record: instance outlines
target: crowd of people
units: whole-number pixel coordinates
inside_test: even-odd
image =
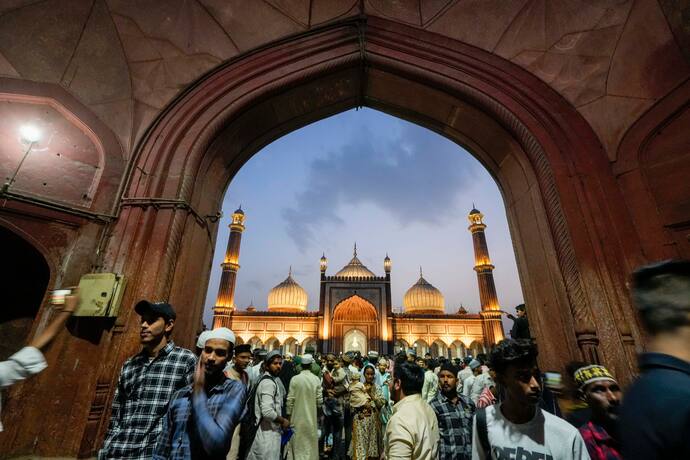
[[[236,344],[234,332],[224,327],[200,333],[195,352],[176,346],[171,339],[177,314],[169,304],[140,301],[134,308],[141,319],[140,338],[142,350],[123,364],[113,401],[109,427],[98,459],[239,459],[243,460],[394,459],[454,460],[485,459],[573,460],[648,459],[690,459],[690,262],[670,261],[636,270],[632,282],[632,296],[648,336],[647,351],[640,356],[640,376],[624,394],[613,373],[599,363],[570,363],[562,381],[538,368],[536,342],[520,335],[528,331],[525,306],[520,306],[513,337],[499,342],[487,353],[461,359],[416,355],[414,350],[404,350],[394,356],[380,356],[376,351],[319,354],[312,348],[298,356]],[[0,365],[0,385],[7,386],[46,367],[41,352],[74,309],[78,296],[71,295],[57,319],[31,344]]]

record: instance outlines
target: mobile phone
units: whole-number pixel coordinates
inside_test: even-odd
[[[50,298],[50,303],[54,305],[63,305],[65,302],[65,298],[72,293],[72,289],[59,289],[51,292]]]

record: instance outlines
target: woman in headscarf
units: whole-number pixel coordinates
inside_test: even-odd
[[[391,374],[388,370],[389,363],[387,359],[383,357],[381,357],[378,362],[378,366],[377,375],[379,383],[379,388],[385,402],[380,411],[380,416],[382,424],[382,432],[385,432],[386,425],[392,414],[392,406],[390,394],[389,382],[391,378]]]
[[[350,406],[353,413],[352,441],[349,447],[348,455],[354,460],[360,460],[379,459],[382,447],[380,410],[386,403],[380,389],[375,383],[375,367],[371,364],[367,364],[363,370],[362,381],[352,383],[350,387]]]

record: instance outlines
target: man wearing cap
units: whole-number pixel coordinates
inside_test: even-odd
[[[153,455],[169,402],[176,391],[192,383],[197,358],[191,351],[175,346],[170,337],[174,327],[176,315],[171,305],[163,302],[154,303],[144,300],[136,304],[135,311],[140,317],[140,342],[142,346],[141,352],[125,361],[121,370],[113,401],[109,428],[102,447],[98,455],[99,460],[110,459],[133,459],[150,460]]]
[[[291,380],[287,401],[287,414],[290,418],[290,424],[294,429],[295,434],[288,446],[288,458],[294,460],[318,460],[319,456],[318,441],[318,410],[323,404],[323,398],[321,380],[312,373],[311,366],[314,360],[312,354],[304,354],[301,360],[301,372]]]
[[[227,362],[232,357],[235,337],[230,329],[222,327],[210,331],[205,337],[205,344],[195,371],[193,384],[178,391],[172,398],[153,457],[154,460],[189,460],[193,459],[224,460],[229,452],[233,433],[243,411],[246,388],[241,382],[227,378],[224,373]]]
[[[279,460],[281,455],[281,431],[289,427],[290,421],[282,415],[285,390],[282,383],[278,377],[282,368],[283,361],[279,350],[274,350],[266,354],[264,365],[265,371],[256,387],[253,407],[248,407],[248,410],[254,410],[256,420],[258,425],[246,459],[250,460]],[[242,429],[248,428],[243,422]],[[247,441],[243,438],[242,442]]]
[[[576,369],[574,379],[579,389],[581,398],[586,402],[591,410],[591,417],[588,422],[579,427],[580,432],[585,442],[587,449],[592,460],[622,460],[617,434],[618,411],[622,398],[622,392],[620,387],[609,371],[605,367],[598,365],[591,365]]]

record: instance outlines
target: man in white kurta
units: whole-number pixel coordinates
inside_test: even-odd
[[[288,426],[288,421],[281,416],[284,395],[285,390],[278,376],[282,366],[282,358],[279,351],[273,351],[266,356],[265,365],[266,371],[259,382],[256,391],[254,409],[259,425],[247,459],[252,460],[279,460],[281,451],[281,433],[283,428]]]
[[[320,380],[309,370],[314,358],[309,354],[304,354],[301,359],[302,371],[291,380],[287,400],[287,413],[290,418],[290,424],[295,432],[288,446],[288,458],[294,460],[318,460],[319,456],[318,443],[318,410],[323,404],[322,386]]]

